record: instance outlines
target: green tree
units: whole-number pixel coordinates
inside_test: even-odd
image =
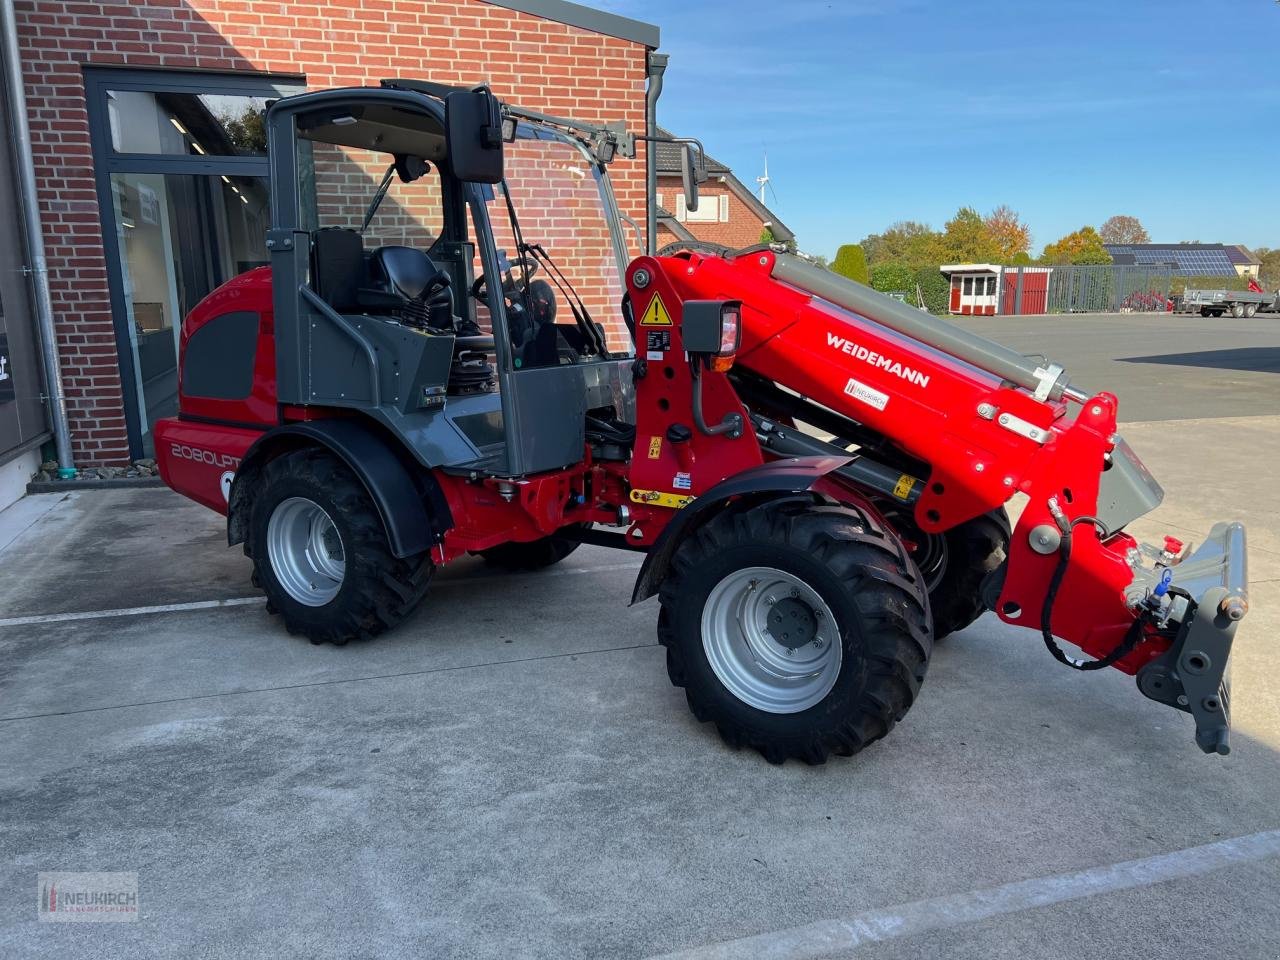
[[[1054,265],[1069,264],[1110,264],[1112,259],[1103,246],[1103,241],[1093,226],[1085,226],[1045,246],[1040,258],[1041,262]]]
[[[869,277],[866,255],[862,247],[857,244],[847,244],[839,247],[831,268],[835,273],[864,284],[868,283]]]
[[[936,267],[925,267],[917,271],[909,300],[915,302],[916,285],[923,296],[926,309],[930,312],[939,315],[946,315],[949,311],[949,282]]]
[[[1028,252],[1024,250],[1017,253],[1010,259],[1010,264],[1014,266],[1025,266],[1033,264],[1033,260]]]
[[[267,153],[267,138],[263,111],[252,105],[247,107],[238,115],[226,112],[218,118],[237,154],[244,155],[262,155]]]
[[[913,221],[897,221],[881,234],[871,234],[861,242],[870,266],[885,263],[900,263],[917,268],[941,262],[939,248],[940,234],[927,225]]]
[[[1280,283],[1280,249],[1259,248],[1254,248],[1254,255],[1261,261],[1260,272],[1260,281],[1270,289],[1275,289]]]
[[[770,226],[765,225],[760,233],[759,243],[772,245],[778,243]],[[783,245],[788,253],[795,253],[797,248],[796,242],[793,237]]]
[[[901,263],[883,263],[870,267],[870,285],[875,289],[882,292],[894,292],[905,291],[913,294],[915,283],[915,271],[910,267]]]
[[[971,263],[998,262],[1003,259],[1003,253],[999,243],[980,214],[973,207],[962,207],[946,224],[939,246],[942,254],[941,262],[954,263]]]

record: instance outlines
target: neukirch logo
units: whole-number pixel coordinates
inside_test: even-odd
[[[137,872],[40,872],[37,877],[38,897],[38,919],[43,922],[124,922],[137,920],[139,906]]]

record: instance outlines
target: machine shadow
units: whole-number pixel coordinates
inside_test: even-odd
[[[1177,353],[1173,354],[1141,356],[1116,358],[1118,362],[1159,364],[1252,372],[1280,373],[1280,348],[1260,347]]]

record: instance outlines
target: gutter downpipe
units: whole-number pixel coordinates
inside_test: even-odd
[[[22,73],[13,0],[1,0],[0,5],[0,31],[3,35],[3,57],[5,65],[8,107],[24,221],[23,225],[29,264],[24,271],[30,275],[34,289],[35,311],[58,463],[58,478],[72,479],[76,474],[71,447],[65,396],[62,379],[44,245],[25,96],[25,81]]]
[[[657,178],[656,157],[656,143],[650,138],[646,143],[646,191],[647,195],[646,234],[647,253],[651,256],[657,253],[657,220],[656,197]],[[646,136],[652,138],[656,136],[656,105],[663,88],[663,77],[670,55],[652,52],[648,56],[647,72],[649,81],[646,96]]]

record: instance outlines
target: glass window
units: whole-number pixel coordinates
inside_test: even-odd
[[[258,96],[108,90],[106,94],[112,149],[118,153],[207,156],[265,156],[268,151],[264,118],[268,97]]]
[[[973,293],[973,277],[970,276],[966,276],[963,281],[963,294],[970,297]]]
[[[372,209],[372,216],[363,232],[366,250],[393,245],[417,247],[425,252],[440,235],[443,223],[443,204],[439,174],[434,168],[419,179],[407,184],[393,173],[384,197],[377,201],[379,187],[392,160],[387,154],[323,143],[300,142],[299,158],[304,229],[338,227],[359,230]]]
[[[993,275],[986,279],[986,296],[994,296],[996,292],[996,279]]]
[[[160,417],[172,415],[177,409],[177,345],[182,319],[207,293],[238,274],[269,262],[264,239],[269,224],[268,193],[266,178],[144,173],[114,173],[111,177],[112,198],[121,256],[123,293],[128,327],[133,352],[140,421],[149,438],[151,424]]]
[[[582,338],[572,309],[579,298],[591,322],[602,329],[609,353],[627,355],[634,349],[621,312],[623,289],[598,169],[576,143],[543,130],[521,126],[516,142],[507,145],[504,162],[507,189],[517,217],[523,244],[539,248],[537,258],[527,254],[524,259],[537,274],[531,278],[547,308],[538,310],[541,317],[553,317],[562,339],[575,344]],[[487,193],[488,215],[503,268],[514,263],[513,278],[522,277],[518,244],[502,185]],[[518,366],[564,363],[572,350],[542,349],[540,336],[553,347],[558,342],[534,323],[523,330],[512,328],[513,349]],[[715,207],[715,198],[707,197],[708,206]]]

